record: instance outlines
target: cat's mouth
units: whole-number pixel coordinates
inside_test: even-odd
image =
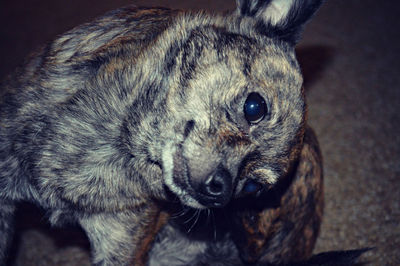
[[[183,154],[183,149],[182,145],[172,146],[174,145],[169,145],[163,152],[163,158],[164,180],[166,185],[180,200],[183,204],[191,207],[200,209],[209,208],[219,208],[225,206],[231,199],[234,190],[233,185],[233,179],[231,173],[221,164],[216,164],[213,167],[205,166],[208,170],[192,169],[188,161]]]

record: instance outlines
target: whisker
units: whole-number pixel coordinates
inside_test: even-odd
[[[207,214],[206,223],[208,226],[210,219],[210,214],[211,210],[209,209],[207,209]]]
[[[190,219],[188,219],[182,223],[186,224],[193,220],[196,216],[197,212],[197,209],[196,212],[192,215],[190,215],[192,216],[188,218]]]
[[[214,213],[212,210],[210,210],[212,215],[212,220],[214,232],[214,241],[218,240],[217,239],[216,225]]]
[[[201,212],[201,210],[197,210],[196,213],[197,214],[196,217],[197,215],[196,219],[187,232],[188,233],[190,233],[193,228],[194,228],[196,224],[199,219]]]
[[[189,214],[190,209],[189,208],[185,208],[185,206],[181,205],[182,209],[176,213],[172,215],[171,214],[171,218],[175,219],[186,215],[188,212]]]
[[[187,210],[182,210],[178,212],[172,215],[171,214],[171,218],[175,219],[183,216],[188,213],[185,211]]]

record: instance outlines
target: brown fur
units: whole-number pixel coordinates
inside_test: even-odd
[[[255,262],[259,260],[272,262],[277,261],[299,261],[304,260],[310,257],[317,237],[322,216],[323,199],[322,161],[317,141],[311,129],[307,129],[305,137],[305,143],[301,151],[300,158],[294,173],[294,179],[280,200],[278,207],[265,209],[260,212],[243,212],[239,214],[240,223],[235,232],[237,239],[236,243],[244,259],[249,262]]]

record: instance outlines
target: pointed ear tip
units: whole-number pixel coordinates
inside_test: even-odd
[[[236,0],[237,6],[237,11],[239,15],[252,17],[258,21],[255,25],[257,31],[261,34],[266,35],[283,40],[294,46],[300,41],[305,24],[309,21],[325,1],[325,0],[256,0]]]

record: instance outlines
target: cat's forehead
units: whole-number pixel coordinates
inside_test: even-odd
[[[201,56],[191,63],[183,62],[183,68],[188,67],[193,71],[180,76],[179,80],[183,85],[177,89],[185,94],[204,99],[215,98],[214,101],[219,101],[226,102],[234,100],[249,91],[258,91],[265,94],[275,94],[277,90],[288,89],[286,88],[300,89],[302,81],[302,76],[296,61],[293,57],[274,50],[269,53],[268,49],[259,50],[251,56],[245,57],[233,48],[225,50],[225,57],[221,59],[215,56],[217,52],[211,49],[205,50]],[[282,90],[281,93],[286,93]]]

